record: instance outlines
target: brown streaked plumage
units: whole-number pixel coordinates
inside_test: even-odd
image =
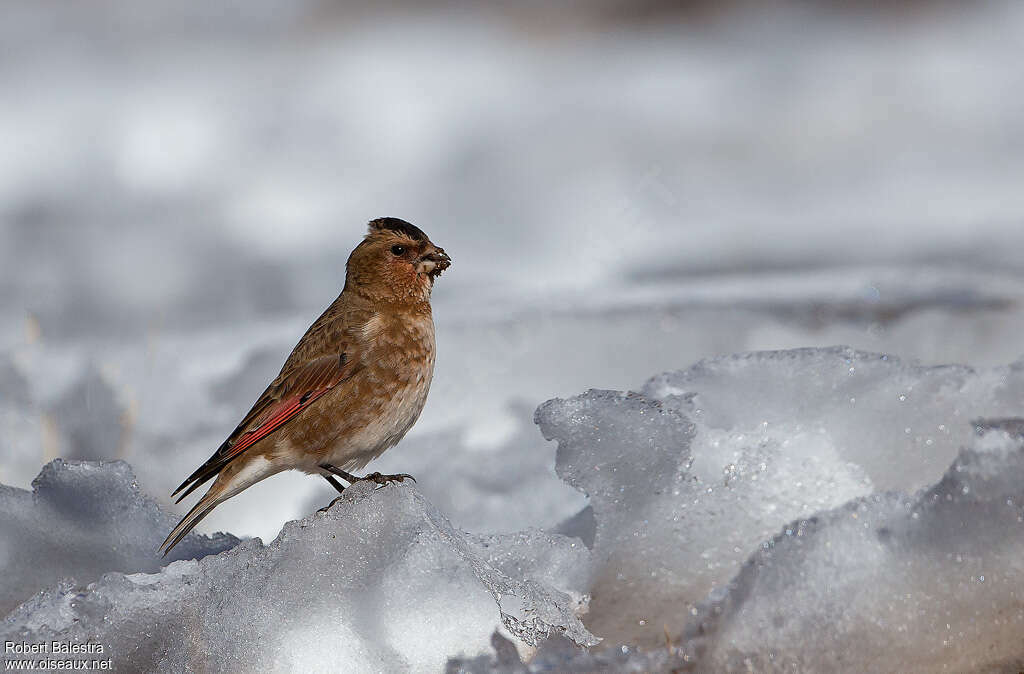
[[[415,423],[424,405],[433,374],[435,347],[430,297],[435,278],[452,263],[447,254],[414,225],[392,217],[370,221],[368,233],[348,258],[346,280],[342,293],[311,326],[296,345],[277,376],[217,452],[175,490],[179,502],[209,480],[216,478],[207,492],[173,529],[161,547],[165,555],[217,505],[266,477],[291,468],[322,476],[340,491],[344,488],[333,475],[352,481],[367,478],[381,483],[411,477],[406,475],[356,477],[351,474],[398,442]]]

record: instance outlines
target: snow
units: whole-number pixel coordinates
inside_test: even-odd
[[[718,670],[788,671],[795,668],[818,671],[845,669],[861,671],[1003,671],[1019,669],[1024,661],[1020,635],[1024,625],[1024,605],[1020,600],[1024,569],[1020,561],[1024,546],[1024,421],[1017,419],[1008,424],[978,422],[979,437],[960,453],[939,482],[912,496],[888,492],[856,500],[808,519],[793,522],[752,556],[721,598],[707,601],[692,632],[701,634],[696,640],[703,665]]]
[[[680,633],[690,610],[711,591],[731,579],[751,549],[776,532],[781,523],[825,509],[871,492],[871,482],[859,467],[839,457],[825,436],[803,431],[795,424],[781,426],[776,434],[714,431],[695,424],[666,406],[637,394],[594,391],[574,399],[549,401],[538,410],[537,419],[546,437],[558,439],[557,469],[561,477],[589,495],[597,525],[594,546],[595,577],[587,623],[597,635],[614,635],[614,641],[651,647],[665,643],[665,631]]]
[[[107,572],[154,573],[169,561],[201,558],[233,548],[239,541],[234,536],[222,534],[211,537],[189,534],[167,559],[162,559],[156,549],[178,518],[141,492],[131,468],[123,462],[102,463],[58,460],[46,465],[34,481],[32,492],[0,485],[0,501],[4,515],[0,522],[0,558],[4,572],[0,577],[0,613],[8,613],[39,590],[70,576],[94,579]]]
[[[271,671],[379,671],[383,670],[438,671],[450,656],[480,654],[499,627],[529,646],[555,634],[588,646],[597,643],[575,616],[583,597],[586,550],[578,541],[540,532],[525,532],[512,536],[473,537],[459,531],[411,486],[378,488],[367,482],[351,488],[329,509],[288,524],[277,539],[265,547],[258,539],[248,540],[223,553],[196,560],[174,562],[155,573],[107,573],[86,585],[67,579],[33,596],[4,621],[1,638],[32,643],[58,639],[105,644],[117,668],[147,671],[240,671],[258,666]],[[109,483],[130,478],[122,465],[106,470]],[[85,504],[109,509],[109,501],[94,494]],[[163,520],[149,523],[154,533],[163,532]],[[80,569],[84,578],[96,576],[93,569]]]
[[[912,671],[999,669],[1024,661],[1018,634],[1024,622],[1019,593],[1024,545],[1024,424],[1023,367],[921,366],[890,356],[837,347],[732,355],[652,377],[640,392],[594,391],[541,404],[535,416],[562,481],[585,494],[588,506],[550,530],[470,534],[459,529],[414,485],[355,485],[328,509],[288,523],[272,543],[192,536],[165,567],[154,551],[174,518],[141,494],[127,464],[55,461],[34,481],[35,494],[4,487],[5,510],[15,516],[3,526],[6,601],[11,610],[0,636],[16,641],[85,640],[106,644],[120,667],[166,671],[237,670],[261,663],[271,671],[328,670],[343,661],[356,671],[546,671],[710,669]]]
[[[632,646],[584,653],[560,643],[544,645],[529,663],[529,671],[666,670],[727,671],[979,671],[1016,669],[1024,662],[1021,553],[1024,548],[1024,419],[980,419],[979,410],[1021,414],[1021,368],[920,367],[888,356],[834,348],[745,354],[715,359],[651,379],[644,394],[602,391],[546,402],[536,413],[544,436],[558,440],[558,474],[589,496],[596,524],[590,606],[583,622],[605,642]],[[527,671],[495,656],[453,661],[454,671]],[[893,414],[909,426],[893,426]]]
[[[964,366],[920,366],[889,355],[867,353],[841,347],[743,354],[706,360],[685,371],[660,375],[645,384],[644,391],[678,410],[688,412],[712,429],[744,431],[779,440],[801,433],[816,435],[838,460],[858,464],[878,490],[897,489],[910,492],[936,481],[971,435],[971,419],[981,416],[1012,416],[1019,412],[1024,386],[1024,373],[1020,364],[995,368],[972,368]],[[776,428],[780,424],[797,424],[796,428]]]
[[[556,469],[562,478],[588,495],[596,519],[595,578],[587,623],[595,633],[621,642],[653,646],[664,641],[664,629],[678,635],[689,612],[710,593],[729,582],[754,548],[787,522],[839,506],[855,498],[892,489],[912,493],[937,481],[972,434],[971,420],[982,415],[1006,416],[1020,413],[1024,384],[1020,366],[978,371],[964,366],[926,367],[904,364],[895,357],[839,348],[754,353],[711,359],[686,370],[654,377],[644,388],[645,395],[595,391],[567,400],[552,400],[540,407],[536,417],[545,436],[559,441]]]

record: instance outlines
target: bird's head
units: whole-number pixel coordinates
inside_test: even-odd
[[[429,300],[434,281],[446,269],[451,265],[451,259],[443,249],[433,244],[422,230],[408,222],[395,218],[378,218],[369,223],[368,232],[364,239],[353,251],[348,259],[346,285],[375,300],[379,301],[415,304]]]

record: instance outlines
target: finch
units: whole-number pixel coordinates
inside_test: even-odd
[[[344,290],[299,340],[277,376],[218,450],[176,489],[172,497],[182,492],[176,503],[213,478],[208,491],[170,532],[160,549],[166,554],[219,504],[269,476],[291,468],[324,477],[339,493],[345,488],[336,477],[351,483],[368,479],[380,484],[403,480],[412,476],[371,474],[361,479],[352,474],[401,440],[418,419],[427,398],[435,363],[435,337],[430,298],[435,279],[452,264],[450,257],[417,227],[398,218],[382,218],[370,221],[367,234],[347,259]]]

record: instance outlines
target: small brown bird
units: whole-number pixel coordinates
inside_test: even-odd
[[[426,401],[435,362],[435,340],[430,297],[435,279],[451,265],[451,258],[416,226],[395,217],[371,220],[368,233],[349,256],[344,291],[311,326],[292,351],[279,374],[220,448],[175,490],[173,496],[184,490],[177,503],[215,476],[214,484],[170,533],[160,548],[165,554],[219,504],[265,478],[290,468],[321,475],[341,493],[344,488],[335,475],[351,483],[362,479],[384,484],[412,477],[374,473],[362,478],[351,475],[398,442],[416,422]]]

